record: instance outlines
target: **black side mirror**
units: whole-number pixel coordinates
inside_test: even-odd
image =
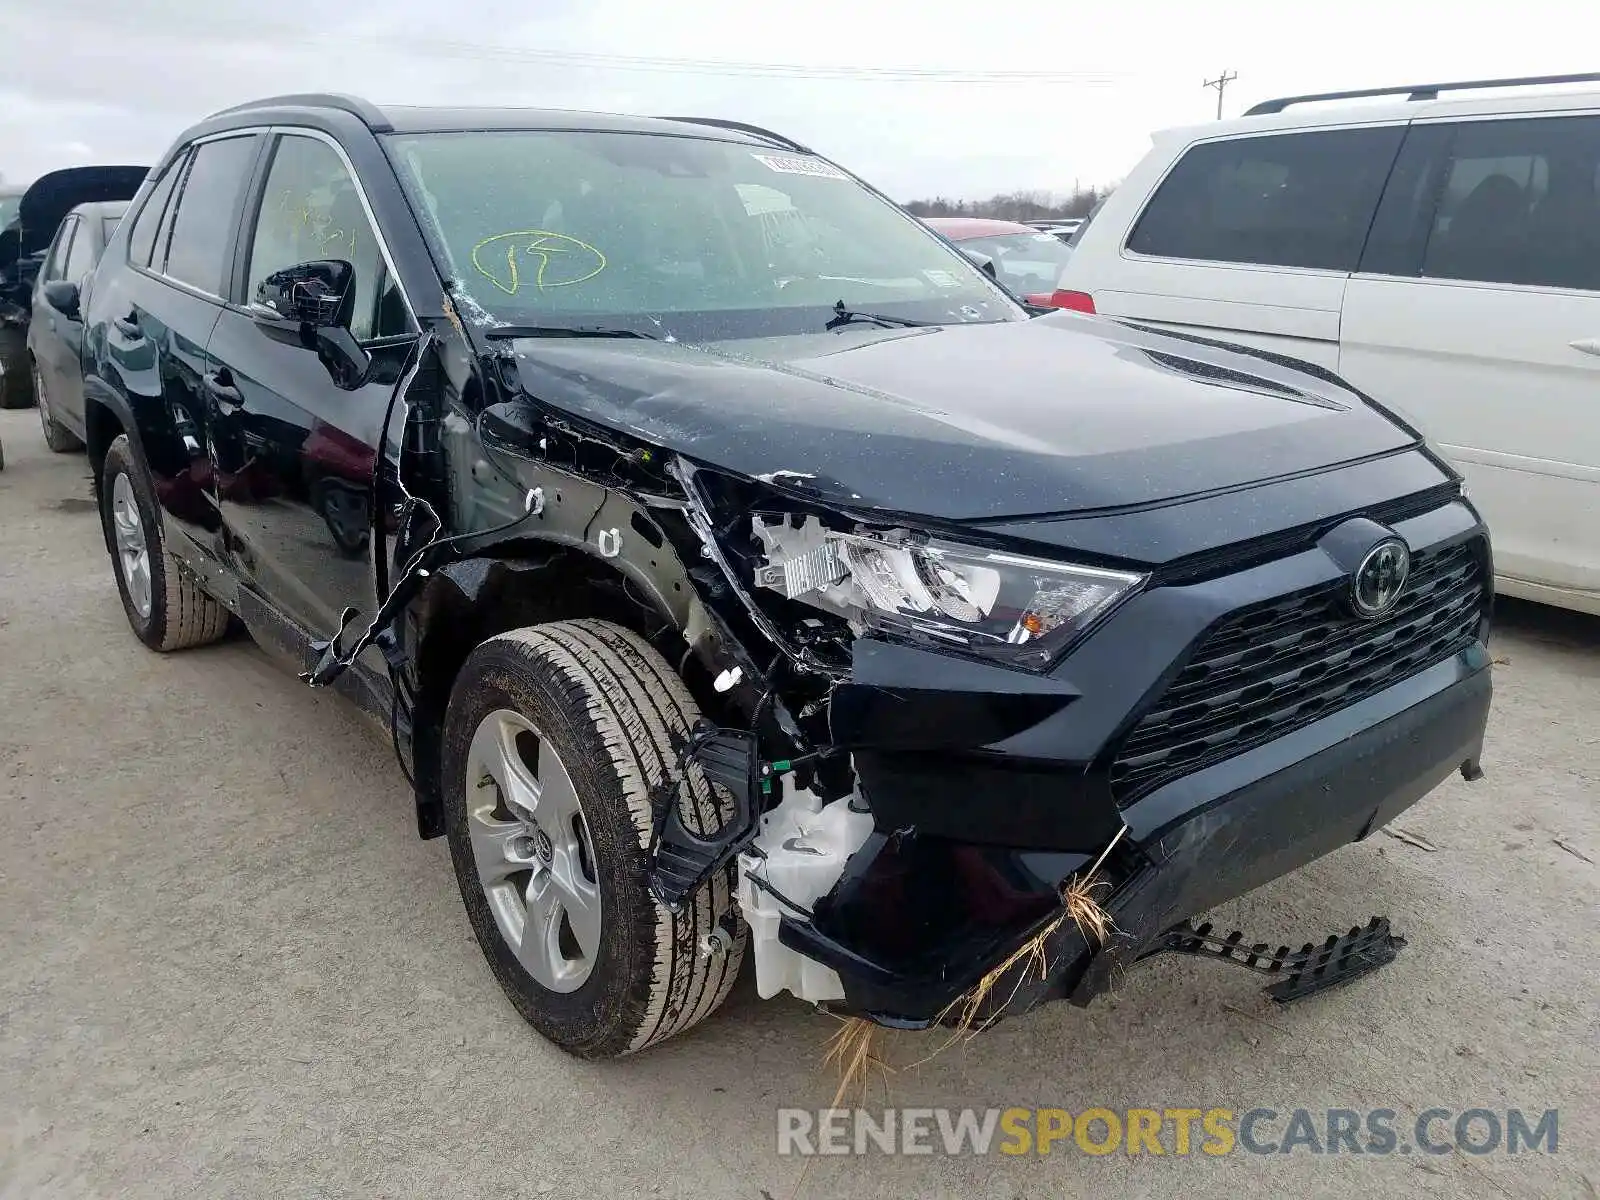
[[[367,381],[373,359],[349,331],[355,300],[354,267],[345,260],[317,260],[290,266],[267,276],[258,286],[251,309],[263,331],[281,341],[292,335],[299,345],[315,351],[338,387],[351,390]]]
[[[46,283],[43,288],[44,299],[54,309],[70,319],[77,319],[80,315],[80,292],[77,284],[64,280],[55,280]]]
[[[354,305],[354,268],[349,262],[341,260],[322,260],[298,264],[270,274],[258,286],[254,304],[286,321],[316,329],[349,327]]]

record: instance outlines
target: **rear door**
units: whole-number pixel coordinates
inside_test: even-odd
[[[53,414],[80,436],[84,433],[84,401],[81,357],[83,346],[82,297],[103,245],[101,219],[96,212],[71,218],[77,223],[64,270],[64,279],[78,290],[80,304],[73,313],[60,313],[44,302],[50,310],[49,320],[56,346],[54,367],[55,375],[48,385]]]
[[[1139,199],[1114,194],[1068,263],[1060,286],[1092,294],[1098,313],[1269,348],[1333,368],[1337,360],[1341,302],[1403,135],[1402,124],[1363,127],[1254,134],[1196,143],[1183,152],[1136,215],[1125,211],[1115,225],[1116,210]],[[1114,227],[1118,236],[1113,244],[1103,240]]]
[[[112,272],[99,283],[92,301],[97,323],[105,315],[105,343],[98,351],[98,369],[117,373],[138,420],[141,446],[169,531],[179,532],[206,561],[223,562],[221,528],[207,449],[209,399],[205,386],[205,349],[222,308],[222,294],[236,240],[239,206],[263,139],[259,133],[224,135],[197,143],[171,165],[132,221],[128,245],[130,269]],[[178,557],[192,558],[190,546],[168,542]]]
[[[333,630],[347,604],[371,615],[377,603],[369,553],[373,482],[388,400],[416,326],[393,275],[361,190],[347,159],[332,141],[310,131],[283,131],[276,136],[240,251],[239,283],[211,341],[206,373],[218,402],[212,411],[213,454],[222,510],[241,577],[305,632],[321,636]],[[338,386],[313,350],[272,337],[248,309],[266,275],[300,263],[327,259],[348,260],[355,268],[355,313],[350,330],[374,358],[368,382],[349,390]]]
[[[1352,382],[1414,420],[1460,468],[1494,535],[1497,570],[1507,591],[1600,610],[1600,113],[1416,124],[1345,302],[1340,369]]]

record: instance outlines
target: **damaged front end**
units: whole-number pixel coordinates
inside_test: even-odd
[[[1460,490],[1421,455],[1329,472],[1314,485],[1282,484],[1287,528],[1254,539],[1223,532],[1229,551],[1162,552],[1162,544],[1217,516],[1223,498],[1079,518],[933,520],[865,504],[850,485],[795,469],[759,474],[712,465],[681,448],[533,400],[517,355],[485,355],[472,423],[439,421],[411,397],[439,350],[425,338],[397,384],[380,493],[393,528],[373,517],[384,603],[360,635],[330,638],[308,677],[327,684],[373,645],[391,668],[397,747],[416,780],[420,832],[439,834],[433,744],[454,661],[496,631],[591,614],[634,626],[689,683],[705,716],[653,793],[650,889],[669,909],[729,871],[750,933],[758,988],[900,1027],[985,1023],[1055,998],[1086,1004],[1136,961],[1161,952],[1191,953],[1271,974],[1277,999],[1290,999],[1382,965],[1401,944],[1380,921],[1293,951],[1194,926],[1197,915],[1376,830],[1455,771],[1476,775],[1488,704],[1488,538]],[[1349,597],[1368,547],[1397,541],[1408,548],[1409,573],[1381,620],[1357,614]],[[680,781],[695,771],[733,796],[732,817],[714,833],[691,833],[676,816]],[[426,443],[454,440],[438,461],[472,463],[472,488],[428,478]],[[439,515],[455,494],[474,497],[480,509]],[[1295,507],[1373,515],[1329,521]]]
[[[1112,985],[1120,969],[1159,952],[1187,953],[1251,968],[1274,977],[1273,998],[1289,1000],[1374,969],[1404,944],[1380,918],[1294,951],[1194,927],[1190,918],[1376,830],[1456,770],[1475,778],[1490,694],[1486,650],[1488,547],[1471,507],[1449,499],[1393,527],[1412,549],[1416,567],[1390,620],[1377,626],[1350,613],[1347,543],[1371,531],[1344,526],[1287,554],[1193,577],[1018,553],[981,532],[931,533],[809,497],[798,476],[778,488],[673,460],[691,525],[752,623],[775,645],[785,672],[761,693],[807,725],[806,740],[771,751],[761,738],[708,729],[682,759],[747,799],[722,837],[707,845],[658,827],[654,888],[670,904],[736,855],[740,905],[751,928],[758,987],[900,1027],[991,1021],[1061,997],[1082,1005]]]

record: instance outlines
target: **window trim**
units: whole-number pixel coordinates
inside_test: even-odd
[[[423,328],[360,176],[348,154],[337,139],[319,129],[303,126],[273,125],[261,128],[267,139],[247,196],[234,254],[232,295],[222,301],[229,310],[250,315],[248,256],[253,244],[271,170],[281,143],[286,137],[302,137],[321,142],[332,150],[350,179],[389,276],[400,293],[410,328],[406,333],[364,340],[361,344],[367,346],[416,337]]]
[[[1119,257],[1130,262],[1206,268],[1282,272],[1320,278],[1349,278],[1358,272],[1372,226],[1387,192],[1389,179],[1404,147],[1413,120],[1408,117],[1390,117],[1379,120],[1272,128],[1198,138],[1184,144],[1172,155],[1159,176],[1146,191],[1133,218],[1128,223],[1119,244]],[[1374,207],[1367,231],[1355,256],[1355,264],[1348,269],[1298,266],[1246,261],[1178,257],[1142,253],[1131,248],[1131,241],[1157,195],[1181,162],[1200,146],[1257,139],[1323,133],[1397,128],[1401,135]]]

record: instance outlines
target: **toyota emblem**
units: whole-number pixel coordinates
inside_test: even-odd
[[[1366,553],[1353,575],[1350,602],[1357,616],[1368,619],[1376,619],[1386,616],[1396,608],[1409,575],[1412,558],[1405,543],[1395,537],[1379,542]]]

